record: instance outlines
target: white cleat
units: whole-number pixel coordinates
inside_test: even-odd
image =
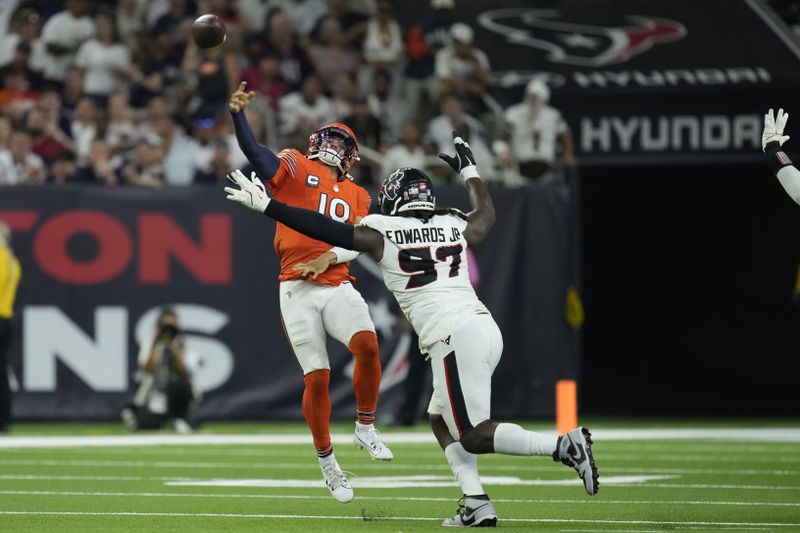
[[[455,516],[444,520],[442,525],[448,527],[496,527],[497,521],[497,514],[487,495],[480,495],[478,496],[464,496],[459,501],[459,508]]]
[[[574,468],[583,482],[587,494],[594,495],[598,492],[599,488],[598,472],[595,463],[592,451],[591,433],[585,427],[578,427],[559,437],[556,449],[553,455],[553,460]]]
[[[353,500],[354,494],[352,487],[335,459],[327,461],[321,460],[320,464],[324,480],[332,496],[338,501],[342,503],[348,503]]]
[[[367,450],[373,460],[390,461],[393,459],[393,454],[381,437],[379,432],[375,429],[374,425],[362,425],[356,422],[356,428],[354,434],[354,442],[355,446]]]

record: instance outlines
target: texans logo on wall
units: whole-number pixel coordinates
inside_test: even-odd
[[[545,9],[514,8],[494,10],[482,13],[478,18],[479,24],[488,30],[502,35],[511,43],[538,49],[543,51],[547,60],[554,63],[596,67],[622,63],[656,45],[681,39],[687,35],[686,28],[678,22],[660,17],[629,15],[623,18],[628,24],[616,27],[606,27],[572,23],[562,20],[559,10]]]

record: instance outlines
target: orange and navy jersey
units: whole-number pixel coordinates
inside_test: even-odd
[[[370,197],[366,190],[347,178],[337,180],[330,176],[325,165],[309,159],[295,149],[286,149],[279,153],[280,166],[274,177],[266,182],[273,198],[288,205],[312,210],[338,221],[352,224],[357,217],[364,217],[369,213]],[[331,245],[308,237],[280,223],[277,223],[274,244],[281,263],[280,281],[295,279],[303,279],[300,273],[291,269],[296,263],[309,262],[330,249]],[[349,263],[342,263],[330,267],[327,271],[316,278],[317,283],[336,286],[345,281],[354,279],[349,273]]]

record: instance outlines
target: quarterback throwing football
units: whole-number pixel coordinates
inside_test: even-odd
[[[380,264],[385,282],[419,336],[421,352],[429,354],[433,371],[434,392],[429,408],[432,428],[463,491],[463,504],[456,515],[443,521],[446,526],[495,526],[498,516],[483,488],[478,474],[476,454],[495,453],[529,456],[550,456],[577,470],[587,493],[594,496],[598,489],[598,476],[592,453],[590,433],[581,426],[559,437],[528,431],[515,424],[494,422],[490,417],[491,376],[501,357],[503,342],[500,330],[487,309],[476,296],[467,272],[466,247],[482,242],[494,224],[495,212],[489,193],[479,178],[469,144],[454,133],[456,156],[439,155],[465,179],[472,210],[469,214],[436,207],[432,182],[421,170],[401,167],[385,179],[379,194],[381,214],[365,216],[357,226],[337,222],[311,211],[289,207],[276,198],[269,198],[259,179],[249,180],[238,171],[231,177],[240,188],[226,187],[227,198],[266,215],[309,236],[343,248],[368,253]]]
[[[359,253],[331,247],[278,222],[273,243],[280,258],[280,308],[284,329],[304,374],[303,412],[311,431],[325,482],[334,498],[343,503],[353,500],[353,490],[333,455],[330,433],[329,361],[326,346],[326,332],[349,348],[356,359],[353,380],[358,410],[354,440],[356,445],[367,450],[373,459],[390,460],[394,457],[373,425],[378,400],[381,372],[377,335],[365,301],[352,286],[348,263]],[[347,171],[359,160],[357,140],[350,127],[339,123],[328,124],[311,134],[307,156],[292,148],[276,153],[257,143],[243,111],[255,93],[246,91],[245,81],[231,97],[229,104],[239,145],[261,178],[266,180],[273,198],[286,204],[313,210],[340,222],[357,223],[369,212],[370,194],[353,182]],[[262,187],[240,192],[246,195],[257,194],[249,201],[259,203],[268,199],[263,185],[254,173],[252,180]],[[321,255],[339,263],[318,275],[314,260]],[[314,279],[305,278],[310,271]]]

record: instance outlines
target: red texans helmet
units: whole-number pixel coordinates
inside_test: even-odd
[[[316,159],[325,164],[336,167],[344,174],[359,160],[357,139],[355,133],[346,125],[338,122],[328,124],[315,131],[309,138],[308,159]]]

